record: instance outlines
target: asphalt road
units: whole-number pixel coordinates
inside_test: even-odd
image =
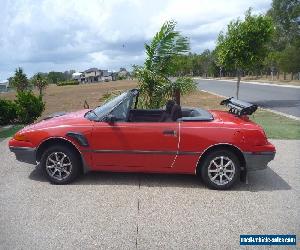
[[[284,87],[265,85],[260,85],[248,83],[241,82],[240,89],[239,99],[253,103],[259,105],[260,107],[272,109],[277,111],[298,117],[300,117],[300,88],[294,88]],[[217,94],[230,97],[233,96],[235,97],[236,91],[236,82],[223,81],[215,80],[202,80],[197,80],[199,89],[217,93]]]
[[[213,191],[204,187],[195,176],[185,176],[102,173],[91,173],[81,178],[72,185],[58,186],[52,185],[45,181],[39,168],[16,161],[7,148],[7,141],[0,142],[0,249],[239,249],[239,234],[296,234],[300,232],[300,213],[299,208],[300,186],[300,156],[299,151],[300,141],[282,141],[274,141],[278,151],[275,160],[271,162],[270,168],[259,172],[249,173],[249,184],[240,183],[232,191]]]

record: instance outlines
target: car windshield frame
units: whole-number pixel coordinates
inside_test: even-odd
[[[84,117],[90,120],[97,121],[103,121],[104,118],[112,112],[124,102],[130,98],[130,104],[128,108],[128,112],[133,102],[134,96],[138,97],[138,93],[139,93],[137,89],[134,89],[124,92],[112,99],[99,106],[94,109],[89,110],[85,115]],[[136,107],[137,103],[136,101],[135,105]]]

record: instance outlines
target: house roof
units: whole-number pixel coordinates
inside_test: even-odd
[[[9,82],[7,81],[2,81],[1,80],[0,85],[3,85],[8,86]]]
[[[83,72],[88,73],[97,71],[100,69],[95,68],[91,68],[86,70]]]

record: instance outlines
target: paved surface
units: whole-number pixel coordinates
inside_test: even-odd
[[[29,165],[17,162],[7,148],[7,141],[0,142],[0,249],[192,249],[239,249],[239,234],[297,234],[300,230],[299,206],[300,184],[300,156],[299,152],[300,141],[274,141],[278,151],[276,158],[271,164],[269,169],[249,174],[249,185],[240,183],[232,191],[215,191],[207,189],[193,176],[149,175],[105,173],[90,173],[71,185],[61,186],[49,185],[41,175],[40,169]]]
[[[284,87],[265,85],[260,85],[248,83],[241,82],[240,88],[239,99],[247,101],[259,105],[260,107],[272,109],[277,111],[298,117],[300,117],[300,88],[294,88]],[[223,81],[215,80],[197,80],[199,89],[208,91],[216,93],[225,96],[231,97],[236,95],[236,82]]]

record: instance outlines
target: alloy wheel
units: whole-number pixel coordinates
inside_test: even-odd
[[[232,181],[235,175],[236,171],[235,165],[233,161],[229,158],[225,156],[218,156],[211,160],[208,167],[208,176],[211,181],[215,184],[219,186],[222,186],[227,184]]]
[[[47,157],[46,164],[46,170],[49,176],[59,181],[65,180],[66,179],[70,176],[72,169],[72,163],[70,159],[65,153],[61,152],[53,152]]]

